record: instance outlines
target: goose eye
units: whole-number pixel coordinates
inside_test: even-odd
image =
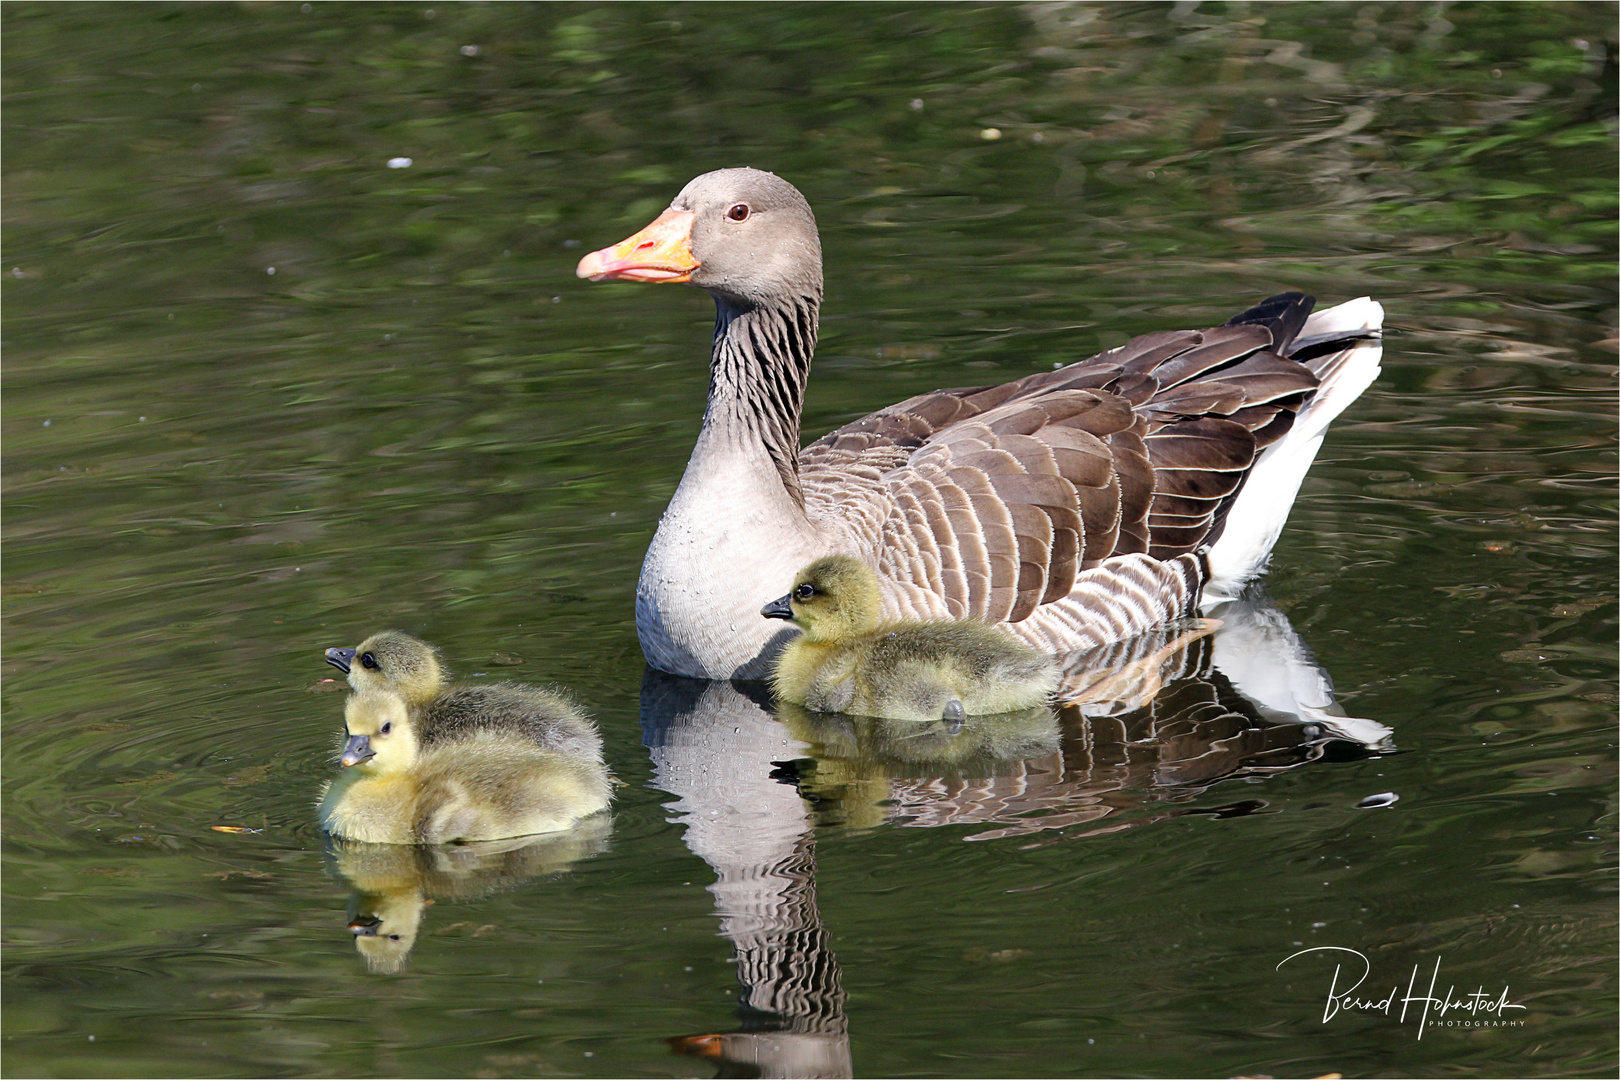
[[[391,730],[391,722],[386,722],[379,727],[379,735],[387,736]]]
[[[380,665],[372,653],[368,652],[362,655],[361,660],[362,666],[368,669],[375,670],[380,670]]]
[[[751,213],[750,207],[744,203],[739,203],[734,205],[727,211],[726,215],[731,221],[739,222],[747,220]]]
[[[793,594],[794,598],[803,601],[808,600],[813,597],[815,593],[815,589],[809,583],[803,583],[796,587]]]

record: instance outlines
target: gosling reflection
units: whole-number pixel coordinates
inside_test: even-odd
[[[778,699],[819,711],[919,721],[947,720],[959,726],[964,717],[1002,713],[1040,706],[1057,686],[1057,667],[1052,657],[1038,652],[993,626],[972,620],[942,620],[883,623],[881,590],[874,572],[857,558],[837,555],[819,559],[798,574],[791,592],[763,608],[764,617],[790,620],[804,632],[786,645],[774,668],[773,685]]]
[[[598,815],[563,833],[436,847],[365,843],[328,837],[325,852],[329,869],[355,889],[349,905],[349,927],[358,950],[370,971],[389,975],[402,971],[415,944],[426,908],[439,899],[466,900],[518,887],[527,881],[564,872],[578,861],[605,850],[612,822],[606,815]]]
[[[777,706],[777,715],[793,735],[808,746],[808,754],[780,765],[778,776],[796,786],[811,808],[814,823],[868,828],[882,824],[894,815],[890,801],[899,778],[914,778],[924,786],[938,789],[958,777],[986,777],[1018,771],[1022,762],[1057,754],[1063,736],[1056,711],[1045,706],[1016,712],[929,723],[817,712],[784,701]]]

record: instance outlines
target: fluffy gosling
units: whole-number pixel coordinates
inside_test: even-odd
[[[772,683],[779,698],[817,710],[902,720],[958,722],[968,716],[997,714],[1041,706],[1056,687],[1059,674],[1055,661],[986,624],[961,619],[881,624],[881,592],[874,572],[862,562],[849,556],[829,556],[812,563],[798,575],[791,592],[762,609],[764,617],[791,620],[805,632],[787,645],[777,662]]]
[[[403,696],[389,691],[365,691],[351,695],[345,706],[346,739],[340,760],[345,772],[325,789],[318,811],[323,828],[335,836],[369,843],[428,844],[490,840],[564,830],[608,805],[612,783],[599,755],[571,755],[545,747],[514,728],[467,723],[454,734],[425,747]]]
[[[579,707],[557,691],[504,681],[474,684],[451,684],[449,672],[435,647],[394,629],[371,635],[355,648],[328,648],[324,659],[345,673],[354,691],[394,693],[402,698],[415,724],[417,737],[425,749],[470,730],[498,729],[525,736],[541,746],[567,754],[600,756],[601,742],[595,728]]]

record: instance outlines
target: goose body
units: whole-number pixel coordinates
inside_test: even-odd
[[[644,560],[637,595],[637,629],[649,663],[671,673],[710,678],[762,679],[791,632],[760,624],[754,605],[807,564],[828,554],[852,554],[876,569],[884,619],[972,619],[997,625],[1046,652],[1081,649],[1124,639],[1236,592],[1262,569],[1328,425],[1378,374],[1381,307],[1365,298],[1314,313],[1312,298],[1294,292],[1273,297],[1213,330],[1151,333],[1079,363],[998,386],[934,390],[879,411],[800,449],[799,423],[822,295],[821,249],[812,211],[792,184],[759,169],[723,169],[693,179],[654,223],[619,244],[584,256],[577,273],[593,280],[692,283],[712,293],[717,307],[708,403],[694,451]]]
[[[970,716],[992,715],[1034,708],[1043,704],[1058,684],[1057,664],[1050,655],[1039,653],[992,626],[971,620],[882,622],[882,596],[878,579],[867,566],[851,556],[827,556],[809,565],[796,578],[793,590],[761,611],[768,618],[789,619],[804,631],[785,646],[777,660],[772,682],[779,698],[818,711],[917,721],[961,721]]]
[[[318,812],[323,829],[335,836],[374,844],[434,844],[491,840],[564,830],[608,805],[611,782],[599,756],[570,755],[535,743],[519,727],[468,725],[424,748],[404,697],[390,690],[365,690],[350,696],[345,709],[346,742],[341,760],[345,772],[324,790]]]

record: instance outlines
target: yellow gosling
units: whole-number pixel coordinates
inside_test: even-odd
[[[404,700],[424,750],[473,730],[502,730],[565,754],[600,757],[600,738],[586,714],[560,691],[504,681],[452,684],[448,670],[435,647],[397,630],[386,630],[369,636],[355,648],[327,648],[325,660],[344,672],[356,693],[379,692],[396,694]]]
[[[435,844],[489,840],[563,830],[608,806],[612,782],[598,752],[571,754],[547,747],[518,726],[481,724],[476,717],[465,717],[461,728],[425,746],[404,697],[389,691],[362,691],[351,696],[345,707],[346,740],[340,760],[345,772],[324,791],[318,812],[323,828],[335,836],[364,842],[392,844]]]
[[[805,632],[787,645],[776,663],[773,681],[778,698],[816,710],[903,720],[958,722],[968,716],[998,714],[1040,706],[1058,685],[1056,661],[986,624],[967,620],[949,620],[881,623],[881,587],[871,568],[851,556],[827,556],[811,564],[797,576],[792,592],[762,609],[764,617],[789,619]]]
[[[328,648],[325,653],[326,661],[345,673],[352,688],[357,692],[384,691],[399,694],[410,709],[419,710],[431,704],[446,688],[449,677],[436,649],[426,643],[397,630],[387,630],[371,635],[355,648]]]

